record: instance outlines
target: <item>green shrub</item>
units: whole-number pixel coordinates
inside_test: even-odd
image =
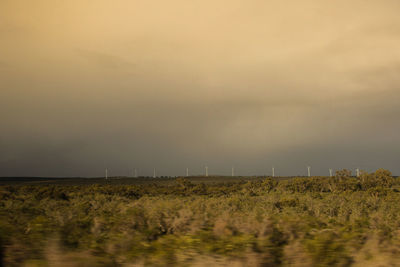
[[[397,189],[399,182],[387,171],[381,169],[371,174],[363,172],[357,179],[345,171],[339,172],[335,178],[323,177],[300,178],[278,181],[270,178],[221,183],[194,182],[185,178],[176,179],[167,184],[145,184],[125,185],[114,182],[98,185],[58,185],[0,186],[0,254],[6,266],[22,266],[26,264],[41,263],[51,265],[52,258],[47,251],[60,250],[57,256],[68,265],[74,266],[79,265],[82,258],[99,265],[147,264],[153,266],[175,265],[190,266],[192,257],[209,257],[220,260],[233,261],[244,261],[253,257],[257,261],[244,265],[265,266],[279,266],[301,260],[313,266],[347,266],[360,261],[360,257],[372,265],[375,258],[386,257],[395,265],[399,265],[400,252],[398,248],[400,237],[398,233],[400,214],[400,195]],[[374,256],[363,258],[360,251]],[[367,243],[376,239],[378,243]]]

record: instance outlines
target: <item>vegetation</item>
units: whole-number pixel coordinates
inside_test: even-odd
[[[244,266],[389,266],[400,265],[400,182],[388,171],[380,169],[370,174],[364,172],[358,177],[354,177],[346,170],[337,172],[335,177],[296,178],[278,181],[270,178],[233,181],[225,183],[202,183],[197,180],[178,178],[163,184],[152,183],[120,184],[113,182],[98,184],[49,183],[1,185],[0,191],[0,261],[7,266],[205,266],[225,266],[229,265]]]

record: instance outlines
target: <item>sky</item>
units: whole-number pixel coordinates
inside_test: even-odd
[[[207,164],[210,174],[229,175],[233,165],[237,175],[270,175],[274,165],[276,175],[306,175],[308,165],[313,175],[329,175],[328,169],[358,168],[371,172],[378,168],[385,168],[400,176],[400,6],[399,0],[290,0],[68,0],[0,0],[0,176],[76,176],[99,177],[107,167],[110,175],[132,175],[134,167],[140,175],[152,175],[155,167],[158,175],[184,175],[188,167],[191,174],[202,174]]]

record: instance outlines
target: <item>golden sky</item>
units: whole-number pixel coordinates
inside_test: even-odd
[[[311,165],[316,174],[326,174],[328,168],[360,168],[368,170],[384,167],[400,173],[397,160],[400,147],[400,2],[396,0],[354,0],[350,1],[306,0],[191,0],[68,0],[0,0],[0,176],[9,175],[101,175],[106,165],[117,174],[126,175],[133,167],[148,175],[155,166],[165,175],[181,175],[188,166],[196,173],[202,173],[204,164],[210,165],[210,172],[228,174],[232,165],[244,174],[268,174],[273,164],[284,175],[306,174],[306,165]]]

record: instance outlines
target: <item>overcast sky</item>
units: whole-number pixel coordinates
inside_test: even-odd
[[[0,0],[0,176],[102,176],[106,167],[111,175],[132,175],[133,168],[137,168],[139,175],[151,175],[155,166],[159,175],[184,175],[188,166],[191,173],[202,174],[206,163],[211,174],[230,174],[232,164],[239,175],[270,174],[273,165],[277,175],[305,175],[309,164],[314,175],[328,175],[328,169],[357,168],[372,171],[381,167],[400,175],[400,1],[396,0],[190,0],[34,0]]]

